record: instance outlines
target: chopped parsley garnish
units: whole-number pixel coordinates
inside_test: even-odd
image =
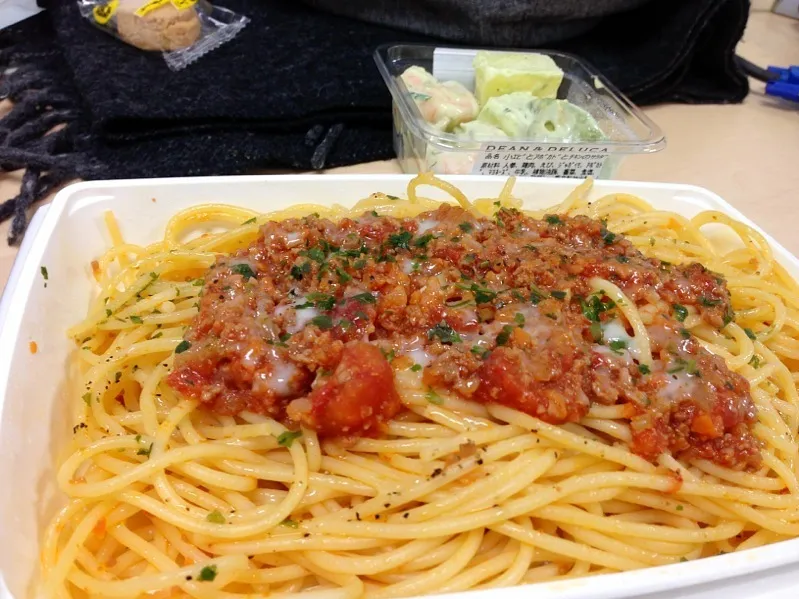
[[[112,315],[112,310],[108,309],[106,309],[105,312],[106,312],[106,316],[109,317]]]
[[[286,518],[286,519],[280,522],[280,525],[292,528],[298,528],[299,524],[295,521],[289,518]]]
[[[589,328],[592,338],[595,343],[602,343],[603,337],[603,333],[601,325],[599,321],[594,321],[596,322],[592,322]]]
[[[306,256],[312,260],[321,263],[325,261],[325,254],[322,249],[315,247],[299,253],[305,256]]]
[[[451,344],[461,342],[462,339],[458,333],[444,321],[443,321],[428,330],[428,339],[432,340],[433,338],[437,337],[442,344]]]
[[[307,261],[300,265],[295,265],[290,268],[290,273],[293,278],[297,280],[302,280],[303,276],[311,272],[311,263]]]
[[[416,372],[420,371],[423,368],[421,364],[415,363],[410,368],[411,371]]]
[[[352,276],[350,275],[345,271],[340,268],[336,268],[336,273],[338,277],[340,283],[346,283],[352,280]]]
[[[760,356],[756,354],[754,354],[750,360],[749,363],[752,367],[756,369],[760,368],[762,364],[762,360]]]
[[[253,217],[247,220],[242,223],[242,226],[254,223],[256,222],[256,217]]]
[[[327,330],[333,328],[333,323],[331,317],[327,315],[320,315],[311,319],[310,323],[316,326],[322,330]]]
[[[600,230],[600,234],[603,240],[606,245],[610,245],[614,243],[616,236],[616,234],[608,230],[603,226],[602,226]]]
[[[521,327],[523,327],[525,323],[525,316],[521,313],[516,313],[514,317],[514,322]]]
[[[178,354],[182,353],[186,351],[191,347],[191,343],[187,340],[183,340],[177,345],[175,349],[175,353]]]
[[[731,306],[728,305],[723,316],[723,325],[725,327],[733,321],[735,317],[735,314]]]
[[[757,339],[756,334],[749,328],[745,328],[743,329],[748,338],[754,341],[758,340]]]
[[[152,281],[158,280],[159,276],[156,272],[150,272],[149,275]]]
[[[336,301],[334,296],[319,292],[312,292],[307,294],[306,298],[314,303],[315,307],[322,310],[332,310]]]
[[[386,194],[386,197],[390,200],[395,201],[401,199],[397,196]],[[424,95],[423,93],[422,95]],[[429,99],[429,96],[428,97]]]
[[[351,296],[351,298],[357,301],[362,304],[376,304],[376,298],[372,294],[368,292],[361,293]]]
[[[601,313],[605,312],[615,307],[615,303],[610,299],[603,301],[600,297],[603,293],[601,290],[599,293],[590,295],[586,300],[580,300],[581,309],[584,316],[591,322],[599,322]]]
[[[142,318],[140,316],[134,315],[129,317],[130,321],[136,324],[142,324],[143,322]]]
[[[700,304],[707,307],[712,307],[721,304],[721,300],[711,298],[704,296],[700,296],[699,301]]]
[[[467,222],[463,222],[458,225],[461,230],[465,233],[468,233],[472,231],[474,227],[473,227],[472,223]]]
[[[483,357],[490,351],[486,348],[476,345],[474,345],[470,350],[470,352],[478,356]]]
[[[47,281],[49,278],[48,269],[44,266],[40,266],[40,271],[44,280]]]
[[[193,280],[192,283],[193,286],[203,286],[204,284],[204,280],[203,278],[200,278]]]
[[[217,574],[217,569],[216,565],[210,565],[202,568],[199,575],[198,580],[203,581],[212,581],[216,578]]]
[[[399,249],[403,249],[410,250],[409,244],[413,235],[408,231],[403,231],[395,234],[389,234],[388,242],[390,246]]]
[[[231,267],[231,270],[233,273],[241,275],[245,281],[251,278],[256,278],[256,274],[248,264],[242,264],[237,264]]]
[[[443,405],[444,401],[442,397],[437,394],[434,390],[430,389],[427,392],[425,396],[428,402],[437,405]]]
[[[496,338],[496,342],[498,346],[502,346],[507,344],[513,331],[513,327],[509,325],[505,325],[500,332]]]
[[[388,351],[386,351],[381,348],[381,352],[386,360],[390,363],[393,361],[396,356],[394,348]]]
[[[342,330],[346,331],[347,330],[352,326],[352,322],[350,320],[346,319],[340,319],[337,326],[339,326]]]
[[[680,304],[674,304],[673,307],[675,318],[680,322],[684,322],[688,315],[688,311],[686,307]]]
[[[302,431],[285,431],[278,436],[277,441],[279,445],[287,448],[291,447],[294,441],[302,436]]]
[[[681,358],[677,358],[675,361],[673,366],[667,370],[667,373],[674,374],[678,372],[685,371],[690,375],[699,377],[701,374],[697,367],[695,360],[685,360]]]
[[[478,304],[489,303],[495,299],[497,295],[497,293],[485,288],[481,288],[475,284],[473,284],[470,290],[474,293],[475,301]]]
[[[88,393],[83,394],[82,399],[86,404],[88,406],[90,406],[91,400],[91,394],[87,392]]]
[[[343,257],[347,257],[356,258],[363,254],[368,253],[368,249],[364,243],[358,248],[348,249],[341,250],[341,249],[336,250],[335,253]]]
[[[420,248],[425,248],[429,243],[434,238],[432,234],[428,233],[417,238],[413,243],[414,246]]]
[[[558,290],[556,290],[551,292],[552,297],[562,301],[566,298],[567,292]]]
[[[363,269],[366,265],[366,260],[364,259],[358,259],[353,263],[353,267],[355,270],[359,270]]]
[[[684,327],[679,329],[680,334],[683,338],[687,339],[691,337],[691,333]]]
[[[629,262],[629,258],[628,257],[623,255],[620,255],[616,257],[616,260],[620,263],[627,263]]]
[[[639,372],[643,375],[647,375],[651,374],[651,370],[649,366],[645,364],[639,364],[638,367]]]
[[[463,285],[457,285],[462,289],[470,291],[474,294],[474,299],[477,304],[483,304],[492,302],[497,297],[497,293],[487,288],[479,286],[477,283],[473,283],[469,286]]]
[[[151,453],[153,447],[153,443],[150,443],[149,447],[145,449],[144,448],[140,449],[136,452],[138,454],[136,455],[141,455],[149,457]]]
[[[225,524],[226,520],[224,516],[217,510],[208,513],[205,519],[209,522],[219,524]]]
[[[559,216],[555,215],[545,215],[545,220],[548,224],[553,225],[562,225],[563,223]]]
[[[608,343],[608,346],[614,353],[621,354],[623,349],[627,349],[627,342],[623,340],[616,339],[612,340]]]
[[[531,290],[529,301],[534,305],[538,304],[547,296],[541,291],[533,286]]]

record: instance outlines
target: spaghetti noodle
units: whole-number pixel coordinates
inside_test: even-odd
[[[308,205],[268,215],[228,206],[204,205],[177,214],[167,225],[164,239],[144,248],[125,241],[112,215],[106,218],[114,246],[94,265],[100,291],[85,320],[68,332],[78,345],[71,386],[75,421],[72,449],[57,475],[69,501],[47,528],[41,557],[48,597],[227,596],[296,594],[317,598],[394,597],[503,586],[636,569],[747,549],[799,535],[799,487],[797,476],[799,290],[758,233],[718,212],[705,212],[691,219],[653,209],[640,199],[619,193],[588,203],[589,181],[581,185],[560,205],[539,213],[522,214],[510,180],[498,197],[470,202],[456,187],[424,174],[410,182],[407,201],[377,193],[349,210]],[[446,313],[419,313],[391,335],[384,293],[364,281],[378,272],[410,280],[435,260],[466,273],[464,264],[480,262],[442,296]],[[246,318],[242,343],[256,336],[272,342],[260,347],[220,346],[212,333],[221,313],[232,314],[242,288],[263,285],[277,281],[268,301],[237,312],[264,316],[256,333]],[[366,369],[378,404],[355,423],[331,407]],[[253,354],[292,357],[294,372],[270,362],[259,395],[253,373],[240,371]],[[508,279],[503,258],[524,251],[532,278],[519,285],[521,268]],[[384,351],[374,360],[388,365],[390,389],[369,355],[348,349],[365,340]],[[418,195],[423,184],[448,191],[456,203],[446,207]],[[289,281],[268,277],[264,259],[282,253],[297,260],[276,265]],[[706,225],[722,226],[741,241],[732,249],[719,244]],[[537,375],[538,368],[567,347],[578,357]],[[418,348],[399,343],[415,330],[429,331]],[[327,335],[318,346],[301,346],[307,331]],[[565,248],[574,251],[548,270],[539,267]],[[350,373],[338,387],[329,387],[348,358]],[[355,232],[358,241],[350,246],[329,241]],[[333,288],[318,290],[327,275]],[[429,286],[416,299],[432,296]]]

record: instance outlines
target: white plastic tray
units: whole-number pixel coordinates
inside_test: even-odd
[[[59,193],[49,208],[36,213],[0,303],[0,485],[0,574],[0,599],[33,596],[33,582],[38,575],[40,528],[63,501],[54,486],[55,453],[65,446],[69,431],[69,416],[62,387],[71,346],[64,333],[66,328],[83,318],[94,289],[89,264],[109,246],[101,215],[112,208],[127,239],[139,244],[160,239],[167,219],[185,207],[208,202],[233,204],[266,212],[295,203],[351,204],[377,190],[403,197],[409,176],[402,175],[283,176],[225,177],[96,182],[72,185]],[[627,597],[700,599],[791,598],[799,597],[799,539],[740,553],[620,574],[497,590],[459,593],[477,599],[528,599],[533,592],[536,599],[603,599]],[[639,195],[657,207],[691,216],[705,209],[717,209],[751,225],[750,221],[715,194],[694,186],[611,181],[596,182],[594,197],[617,191]],[[560,202],[576,182],[562,179],[520,179],[514,191],[530,207],[546,207]],[[471,198],[497,196],[505,178],[458,176],[448,177]],[[793,275],[799,277],[799,261],[768,236],[777,258]],[[39,267],[46,266],[49,276],[46,287]],[[38,354],[30,354],[29,341],[38,343]]]

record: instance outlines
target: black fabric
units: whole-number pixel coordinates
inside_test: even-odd
[[[400,30],[419,33],[463,44],[501,47],[540,46],[579,36],[596,26],[602,17],[627,11],[644,4],[650,0],[386,0],[300,0],[311,6],[371,23],[388,25]]]
[[[219,3],[250,17],[252,22],[234,39],[179,73],[169,71],[160,55],[139,51],[90,26],[79,16],[75,1],[44,1],[50,10],[0,33],[0,63],[20,68],[3,79],[0,89],[16,101],[14,112],[0,121],[0,164],[6,169],[33,167],[21,195],[0,206],[0,220],[16,214],[12,237],[17,240],[25,226],[25,213],[32,202],[69,177],[82,179],[233,174],[260,168],[314,169],[392,158],[390,97],[371,59],[375,47],[383,43],[433,41],[424,35],[340,17],[291,1],[225,0]],[[748,13],[748,0],[652,0],[633,10],[597,19],[590,32],[551,45],[584,56],[638,103],[678,102],[738,102],[747,94],[747,82],[733,64],[733,50],[742,33]],[[59,121],[66,125],[60,132],[42,137],[43,132]]]

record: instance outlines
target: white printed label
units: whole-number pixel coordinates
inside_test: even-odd
[[[481,144],[481,149],[476,154],[472,173],[486,175],[583,178],[591,176],[597,178],[609,155],[608,148],[602,145],[582,144],[516,143],[512,142],[502,143],[492,142]]]

